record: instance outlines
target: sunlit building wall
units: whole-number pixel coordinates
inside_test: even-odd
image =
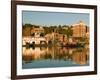
[[[86,37],[87,32],[89,35],[89,29],[86,24],[81,21],[79,23],[72,25],[73,35],[73,37]],[[89,36],[88,34],[87,37]]]

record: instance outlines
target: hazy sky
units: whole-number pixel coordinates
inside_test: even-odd
[[[69,25],[77,23],[80,21],[82,21],[86,24],[89,25],[89,14],[87,13],[75,13],[61,12],[48,12],[40,11],[42,12],[38,11],[24,11],[22,12],[23,18],[22,17],[23,21],[23,24],[30,23],[30,24],[45,25],[49,26],[50,25]]]

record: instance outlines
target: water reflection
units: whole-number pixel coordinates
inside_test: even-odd
[[[66,60],[66,63],[68,66],[67,61],[71,61],[72,64],[85,65],[87,65],[89,61],[88,62],[89,58],[89,49],[87,48],[73,48],[59,47],[30,47],[32,48],[23,47],[23,58],[22,56],[24,63],[25,64],[34,62],[35,63],[34,61],[44,61],[44,64],[46,60],[51,60],[56,61],[56,60],[60,61],[64,61],[65,62]],[[49,66],[49,63],[48,64]]]

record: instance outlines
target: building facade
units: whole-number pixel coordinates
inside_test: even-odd
[[[89,35],[89,27],[87,27],[87,25],[81,21],[79,23],[72,25],[73,35],[73,37],[77,38],[82,37],[86,37],[87,32]],[[87,35],[87,37],[88,37],[88,36]]]
[[[36,37],[41,37],[41,34],[44,34],[44,29],[42,27],[36,28],[33,27],[31,30],[31,36]]]

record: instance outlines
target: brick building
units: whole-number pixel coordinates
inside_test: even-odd
[[[81,21],[79,23],[72,25],[73,35],[73,37],[77,38],[82,37],[86,37],[87,32],[89,35],[89,27],[87,27],[87,25]],[[88,37],[88,36],[87,35],[87,37]]]

